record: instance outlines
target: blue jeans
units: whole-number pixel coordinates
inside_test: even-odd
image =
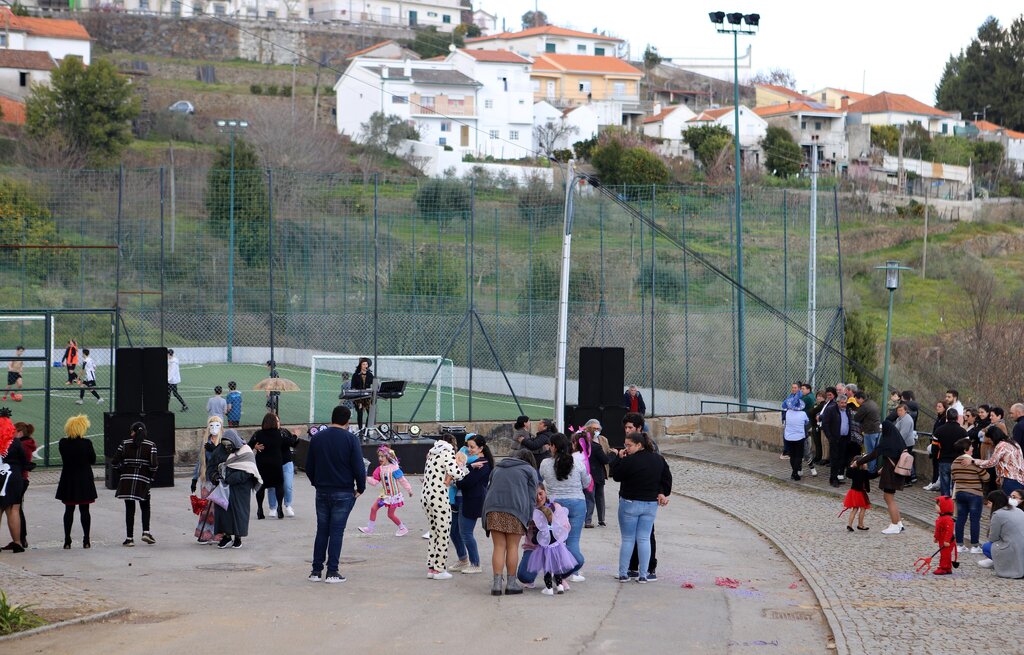
[[[650,536],[656,517],[658,505],[657,501],[635,501],[619,498],[618,518],[621,540],[619,556],[618,575],[622,577],[628,574],[629,564],[634,545],[637,547],[639,571],[644,572],[649,571],[651,553]]]
[[[880,439],[881,433],[866,433],[864,436],[865,455],[871,453],[877,446]],[[878,465],[878,460],[876,459],[868,464],[869,471],[874,474]]]
[[[983,553],[987,559],[992,559],[992,555],[991,550],[992,546],[992,542],[985,542],[982,546]]]
[[[958,492],[955,499],[956,505],[955,532],[955,538],[958,545],[964,545],[964,525],[970,517],[970,544],[975,547],[978,543],[980,532],[980,521],[984,499],[981,496],[964,492]]]
[[[478,519],[467,518],[460,512],[458,515],[458,520],[452,525],[458,524],[457,532],[461,535],[461,539],[472,566],[480,566],[480,560],[478,547],[474,534],[475,525]]]
[[[1017,481],[1009,478],[1004,478],[1002,485],[1002,489],[1008,497],[1013,491],[1024,490],[1024,485]]]
[[[952,488],[951,471],[952,463],[942,462],[937,463],[939,475],[940,492],[942,496],[950,496]]]
[[[458,559],[463,562],[467,557],[467,548],[461,535],[459,519],[461,515],[462,495],[456,495],[454,504],[451,504],[452,517],[450,533],[450,538],[455,547]]]
[[[292,506],[293,494],[294,468],[294,462],[288,462],[283,465],[283,469],[284,481],[283,485],[284,491],[284,506],[288,507]],[[273,488],[269,488],[268,493],[268,504],[271,511],[275,511],[277,506],[276,490]]]
[[[349,515],[355,504],[355,493],[344,491],[323,491],[318,489],[315,494],[315,503],[317,519],[317,525],[312,558],[312,572],[318,574],[322,571],[326,554],[328,574],[338,572],[339,562],[344,532]]]
[[[526,584],[530,584],[534,583],[537,577],[537,573],[528,570],[527,568],[530,556],[532,555],[532,551],[523,551],[520,561],[516,576],[519,582]]]
[[[566,546],[569,551],[577,561],[577,565],[570,573],[576,573],[581,569],[585,561],[579,545],[582,532],[585,521],[586,509],[586,499],[576,499],[566,498],[564,499],[553,499],[558,503],[567,509],[569,514],[570,532],[566,541]]]

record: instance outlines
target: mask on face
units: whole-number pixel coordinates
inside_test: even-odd
[[[220,442],[228,453],[234,452],[235,448],[234,444],[229,440],[225,439]]]
[[[1011,506],[1015,507],[1015,508],[1019,506],[1020,501],[1018,499],[1014,498],[1009,498],[1008,501]]]
[[[209,430],[210,434],[215,436],[219,434],[221,430],[222,425],[218,422],[213,422],[209,424]]]

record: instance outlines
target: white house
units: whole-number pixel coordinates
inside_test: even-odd
[[[741,155],[744,167],[760,167],[763,159],[761,142],[766,135],[768,123],[751,109],[740,105],[739,118],[739,138]],[[735,111],[733,106],[705,110],[696,116],[685,122],[687,127],[712,124],[722,126],[728,129],[730,133],[734,133]]]
[[[84,5],[93,9],[106,9],[110,7],[117,11],[146,14],[165,14],[184,17],[199,15],[208,15],[256,20],[295,19],[308,17],[305,0],[210,0],[204,3],[197,3],[190,0],[113,0],[85,0]]]
[[[682,104],[671,105],[664,107],[659,103],[654,105],[654,114],[643,120],[643,132],[646,136],[661,140],[656,149],[661,155],[673,157],[683,156],[689,147],[682,138],[682,133],[687,127],[686,122],[695,117],[695,113],[688,107]]]
[[[598,113],[593,106],[587,105],[559,109],[545,101],[539,101],[533,104],[533,118],[535,130],[539,130],[548,143],[538,143],[536,147],[550,146],[551,150],[571,149],[575,142],[588,140],[598,135],[600,121]]]
[[[477,92],[478,126],[482,133],[477,145],[477,153],[503,159],[516,159],[533,156],[533,95],[530,75],[532,64],[530,60],[508,51],[473,50],[463,49],[452,52],[447,59],[454,69],[477,81],[481,85]]]
[[[327,20],[353,23],[421,27],[435,26],[439,31],[450,32],[461,23],[462,6],[459,0],[305,0],[308,18],[315,20]]]
[[[927,105],[905,95],[887,92],[883,92],[874,96],[849,104],[847,121],[851,124],[884,125],[900,126],[919,122],[931,135],[954,135],[955,128],[964,128],[966,123],[958,113],[950,113]]]
[[[68,56],[78,56],[86,65],[91,62],[91,43],[89,34],[81,24],[73,20],[16,16],[7,7],[0,7],[0,48],[45,52],[58,61]]]
[[[398,59],[409,59],[418,60],[422,57],[417,53],[405,47],[393,40],[386,40],[344,55],[346,61],[359,57]]]
[[[619,57],[626,57],[628,53],[626,42],[621,39],[601,34],[582,32],[550,25],[525,29],[519,32],[505,32],[465,40],[467,47],[495,50],[511,50],[525,56],[532,57],[542,54],[585,55]]]
[[[480,28],[482,36],[488,36],[497,32],[497,16],[482,9],[478,9],[473,12],[473,24]]]
[[[972,122],[972,124],[978,131],[977,139],[987,141],[994,141],[1003,145],[1005,162],[1013,167],[1018,175],[1024,174],[1024,132],[1013,131],[985,120]]]
[[[0,49],[0,92],[13,99],[22,101],[28,96],[32,86],[36,84],[49,85],[51,72],[55,67],[55,63],[49,53],[41,51],[25,50]]]
[[[821,103],[791,102],[784,104],[756,107],[753,111],[770,125],[785,128],[804,152],[805,159],[809,162],[812,147],[817,147],[819,161],[823,169],[828,170],[848,160],[848,145],[846,131],[846,113]]]

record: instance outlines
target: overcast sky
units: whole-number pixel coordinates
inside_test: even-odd
[[[753,45],[753,71],[786,68],[796,77],[798,90],[811,91],[826,86],[876,93],[883,91],[904,93],[929,104],[934,103],[934,91],[949,55],[967,46],[986,17],[993,15],[1006,27],[1024,10],[1020,0],[993,0],[953,3],[918,0],[862,0],[858,2],[813,2],[806,0],[771,0],[728,2],[641,0],[538,0],[539,9],[547,14],[551,23],[590,32],[595,27],[631,42],[634,58],[650,43],[663,55],[686,57],[731,57],[731,37],[716,33],[706,14],[710,11],[760,13],[762,29],[755,37],[740,37],[741,55],[747,43]],[[535,0],[475,0],[473,5],[499,15],[511,32],[519,29],[521,14],[534,8]],[[740,70],[741,81],[750,74]]]

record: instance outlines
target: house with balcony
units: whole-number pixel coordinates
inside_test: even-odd
[[[91,61],[91,43],[90,36],[84,27],[75,20],[30,17],[14,15],[8,7],[0,7],[0,48],[5,49],[47,53],[53,60],[58,62],[68,56],[79,57],[87,66]]]
[[[739,112],[739,135],[741,158],[743,168],[760,168],[763,162],[763,153],[762,142],[767,132],[768,123],[751,109],[740,105]],[[731,106],[704,110],[696,116],[685,122],[687,127],[703,125],[717,125],[725,127],[731,133],[735,134],[735,108]]]
[[[801,146],[806,162],[810,162],[812,148],[817,148],[818,159],[822,170],[832,170],[848,160],[848,151],[845,114],[842,110],[832,108],[821,103],[794,102],[784,104],[754,108],[753,112],[766,121],[769,126],[781,127],[787,130],[797,144]]]
[[[305,0],[307,15],[310,20],[325,21],[337,21],[358,24],[376,24],[388,26],[425,27],[433,26],[443,32],[450,32],[462,22],[462,8],[460,0]]]
[[[496,34],[467,39],[466,46],[470,48],[479,48],[493,50],[511,50],[523,56],[532,57],[543,54],[625,57],[627,53],[625,40],[601,34],[583,32],[551,25],[537,27],[528,28],[518,32],[501,32]]]
[[[490,155],[500,159],[515,159],[533,156],[533,95],[530,77],[532,61],[513,52],[500,50],[459,49],[451,53],[446,60],[455,70],[480,83],[475,96],[478,109],[478,127],[481,132],[477,141],[476,154]]]
[[[808,94],[817,102],[835,109],[843,109],[843,98],[847,98],[847,104],[855,103],[870,97],[870,94],[862,93],[834,87],[826,87]]]
[[[639,124],[644,114],[640,101],[639,86],[644,73],[622,60],[613,57],[586,55],[541,54],[534,58],[531,80],[534,101],[543,100],[560,109],[589,104],[599,116],[600,125],[621,125],[632,127]]]
[[[116,10],[142,14],[161,14],[184,17],[200,15],[208,15],[255,20],[280,20],[306,18],[307,13],[305,0],[211,0],[205,3],[196,3],[189,0],[116,0],[112,3],[105,0],[85,0],[85,5],[96,9],[112,7]]]
[[[755,84],[755,107],[771,106],[791,102],[814,102],[814,98],[783,86],[771,84]]]
[[[847,121],[851,124],[904,126],[913,123],[918,123],[932,135],[942,135],[953,136],[956,130],[964,128],[966,124],[958,112],[946,112],[916,100],[906,95],[887,92],[883,92],[849,104]]]

